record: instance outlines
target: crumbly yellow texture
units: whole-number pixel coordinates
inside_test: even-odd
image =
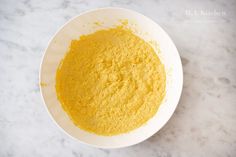
[[[76,126],[82,129],[96,134],[109,136],[128,132],[141,126],[156,114],[165,94],[166,79],[164,67],[151,46],[146,42],[125,28],[120,26],[111,29],[98,31],[92,34],[83,36],[78,40],[72,40],[69,51],[66,55],[58,68],[56,76],[56,90],[58,98],[61,103],[63,108],[67,113]]]

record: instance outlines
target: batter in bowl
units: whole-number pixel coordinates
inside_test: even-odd
[[[69,116],[75,125],[84,130],[100,135],[110,136],[128,132],[133,130],[143,125],[151,118],[155,115],[165,95],[166,79],[166,75],[164,66],[161,62],[154,50],[149,43],[137,36],[130,30],[121,26],[114,28],[103,30],[87,35],[81,36],[79,40],[73,40],[68,51],[57,70],[56,79],[56,88],[57,96],[63,108]]]

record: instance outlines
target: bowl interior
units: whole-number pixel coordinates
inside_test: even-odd
[[[56,34],[51,41],[45,53],[41,66],[40,78],[42,95],[47,108],[52,117],[61,129],[73,137],[84,143],[103,148],[115,148],[129,146],[140,142],[146,139],[158,131],[169,119],[173,113],[178,103],[181,94],[183,77],[181,61],[177,49],[165,31],[157,24],[148,18],[136,12],[130,10],[118,8],[104,8],[87,12],[74,18],[64,25]],[[162,62],[165,65],[167,82],[166,87],[166,96],[157,113],[157,114],[144,125],[137,129],[128,133],[115,136],[99,136],[82,130],[75,126],[63,110],[57,98],[55,88],[55,76],[57,68],[62,58],[63,58],[69,47],[71,40],[75,39],[79,39],[80,35],[88,34],[96,31],[96,30],[109,28],[118,25],[126,23],[128,21],[127,27],[133,30],[139,36],[147,41],[149,41],[156,51]]]

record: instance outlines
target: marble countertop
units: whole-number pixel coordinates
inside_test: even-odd
[[[39,157],[43,156],[66,157],[135,157],[198,157],[202,156],[213,157],[236,157],[236,151],[236,36],[236,0],[211,0],[199,1],[191,0],[175,1],[147,0],[143,1],[127,0],[52,0],[48,1],[36,0],[0,0],[0,157]],[[84,11],[94,8],[106,6],[115,6],[133,9],[151,18],[163,27],[169,34],[176,44],[182,59],[184,71],[184,86],[182,96],[176,111],[165,127],[152,137],[137,145],[122,149],[108,150],[93,148],[79,143],[69,137],[54,124],[47,112],[40,96],[38,81],[39,66],[44,50],[53,34],[69,19]]]

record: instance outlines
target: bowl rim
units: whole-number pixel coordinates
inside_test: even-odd
[[[97,148],[108,149],[116,149],[120,148],[129,147],[140,143],[146,140],[154,135],[162,129],[172,117],[178,105],[181,98],[182,93],[183,89],[183,67],[180,55],[178,50],[175,44],[172,39],[169,35],[160,25],[150,18],[135,10],[121,7],[100,7],[98,8],[90,9],[82,12],[82,13],[79,14],[74,16],[68,20],[61,26],[56,31],[49,40],[47,44],[47,47],[44,49],[43,54],[41,57],[40,65],[39,70],[39,86],[41,98],[44,104],[44,106],[47,112],[50,116],[53,121],[56,125],[57,127],[74,140],[80,143]],[[43,62],[45,58],[46,53],[50,44],[54,38],[65,26],[78,17],[88,13],[97,11],[102,10],[106,10],[108,9],[123,10],[131,12],[144,17],[152,21],[157,25],[158,25],[161,30],[163,31],[173,44],[174,48],[175,48],[177,53],[178,53],[178,57],[175,59],[178,59],[180,64],[180,70],[179,68],[180,78],[180,89],[177,97],[178,97],[177,101],[172,113],[170,115],[168,119],[166,119],[166,120],[160,128],[160,129],[154,132],[148,136],[142,139],[137,141],[130,144],[131,143],[115,146],[106,146],[95,144],[88,143],[77,138],[68,133],[64,128],[59,125],[53,117],[47,105],[46,104],[42,89],[41,80],[42,70]]]

